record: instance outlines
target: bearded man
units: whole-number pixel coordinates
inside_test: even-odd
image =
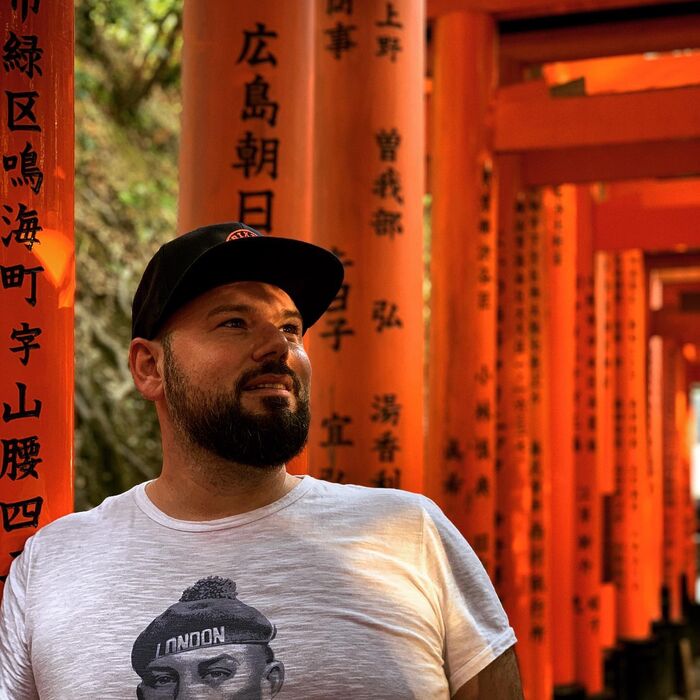
[[[96,509],[60,518],[31,537],[10,570],[0,615],[0,698],[11,700],[123,700],[127,698],[250,698],[406,700],[468,699],[515,700],[522,697],[513,648],[516,639],[485,571],[467,543],[432,501],[422,496],[396,490],[335,484],[287,473],[285,464],[302,450],[308,434],[310,366],[302,338],[335,298],[343,279],[342,263],[330,252],[305,242],[264,236],[242,223],[206,226],[164,244],[148,264],[134,298],[129,363],[137,390],[156,406],[163,446],[163,463],[159,477],[105,501]],[[245,592],[247,606],[236,599],[236,586]]]

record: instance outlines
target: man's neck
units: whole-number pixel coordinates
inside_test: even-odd
[[[162,474],[155,480],[148,484],[146,490],[147,495],[157,508],[169,516],[180,520],[207,521],[244,513],[266,506],[283,497],[299,483],[299,479],[287,472],[284,464],[277,468],[265,469],[231,463],[213,458],[209,455],[190,455],[186,460],[178,459],[173,455],[169,459],[164,455]]]

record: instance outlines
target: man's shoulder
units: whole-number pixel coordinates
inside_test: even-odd
[[[418,518],[435,506],[431,500],[424,495],[399,489],[362,486],[354,484],[348,484],[317,480],[317,492],[321,494],[332,503],[334,508],[360,509],[374,511],[388,515],[393,514],[412,515]]]
[[[92,532],[103,532],[106,524],[121,522],[125,516],[127,510],[133,506],[132,489],[124,493],[108,497],[99,505],[88,510],[75,512],[63,516],[42,527],[33,537],[34,541],[48,544],[52,542],[65,542],[69,539],[87,537]]]

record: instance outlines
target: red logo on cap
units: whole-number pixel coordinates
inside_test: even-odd
[[[239,229],[232,232],[227,236],[226,241],[236,240],[239,239],[253,237],[257,237],[257,234],[249,230],[245,229]]]

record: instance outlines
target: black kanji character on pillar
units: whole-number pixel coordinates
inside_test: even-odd
[[[383,469],[378,472],[376,476],[372,478],[371,482],[373,486],[381,488],[400,488],[401,469],[395,468],[392,474]]]
[[[240,63],[245,59],[250,66],[266,63],[269,63],[274,66],[278,63],[275,57],[268,49],[268,44],[266,39],[273,39],[278,37],[277,32],[267,29],[264,23],[257,22],[255,30],[244,30],[244,45],[236,63]]]
[[[487,400],[477,402],[475,411],[476,421],[489,421],[491,418],[491,403]]]
[[[331,349],[336,352],[340,350],[343,336],[351,336],[355,335],[354,330],[348,326],[348,322],[345,317],[331,318],[326,317],[324,321],[327,329],[319,334],[321,338],[332,338]]]
[[[482,185],[486,190],[490,189],[491,184],[492,180],[493,166],[491,162],[484,162],[482,166]]]
[[[22,552],[22,550],[18,550],[9,553],[10,558],[13,559],[19,556]],[[1,576],[0,577],[0,582],[3,583],[7,580],[7,575],[3,575]]]
[[[3,421],[7,423],[13,420],[25,418],[38,418],[41,412],[42,404],[42,400],[34,400],[34,408],[29,410],[26,407],[26,384],[15,382],[18,388],[19,398],[19,407],[15,413],[10,404],[3,402]]]
[[[352,15],[353,11],[353,0],[326,0],[326,15],[332,15],[336,13],[344,13],[347,15]]]
[[[489,546],[489,535],[486,533],[480,533],[473,536],[473,545],[475,552],[479,553],[484,553],[488,550]]]
[[[19,353],[23,353],[23,356],[19,358],[21,363],[26,366],[28,364],[30,351],[36,349],[40,349],[40,344],[34,342],[38,335],[42,333],[41,328],[30,328],[28,322],[23,322],[20,328],[13,328],[9,338],[20,342],[20,346],[8,348],[12,352]]]
[[[279,109],[279,103],[270,100],[268,94],[270,86],[268,82],[260,75],[256,75],[254,80],[244,85],[245,89],[245,101],[241,116],[242,120],[255,119],[267,120],[269,126],[275,126]]]
[[[488,477],[481,475],[477,480],[475,491],[476,495],[488,495],[490,491],[490,486]]]
[[[373,213],[371,224],[377,236],[387,236],[393,240],[395,236],[403,233],[402,218],[402,212],[390,211],[380,208]]]
[[[531,525],[530,532],[530,539],[535,541],[539,541],[543,539],[544,535],[544,531],[541,523],[536,522]]]
[[[352,423],[352,417],[345,415],[341,416],[334,411],[330,416],[323,419],[321,425],[327,432],[325,440],[320,443],[320,447],[327,447],[350,446],[354,444],[353,440],[346,438],[343,434],[344,428]]]
[[[320,479],[336,483],[345,483],[345,475],[344,471],[330,467],[326,467],[321,469],[320,475]]]
[[[396,394],[389,394],[375,395],[372,405],[374,412],[371,416],[371,422],[390,423],[396,427],[400,418],[402,405],[398,403]]]
[[[379,462],[395,462],[395,453],[401,450],[400,448],[397,436],[389,430],[382,433],[379,437],[375,438],[372,450],[378,452]]]
[[[483,364],[475,375],[475,378],[480,385],[483,386],[487,385],[491,380],[493,375],[487,364]]]
[[[35,70],[38,75],[42,75],[42,71],[38,63],[43,54],[43,49],[38,47],[38,37],[35,35],[26,35],[20,38],[10,30],[9,38],[3,47],[3,55],[2,59],[6,71],[17,70],[26,74],[28,78],[33,78]]]
[[[336,296],[330,306],[328,307],[327,312],[335,312],[346,311],[347,308],[350,285],[344,282],[341,286]]]
[[[270,189],[263,191],[239,191],[239,213],[238,220],[252,227],[270,233],[272,226],[272,209],[274,194]]]
[[[531,628],[531,637],[534,641],[539,642],[543,640],[545,631],[541,625],[536,625]]]
[[[16,187],[23,185],[29,185],[34,193],[39,194],[43,180],[43,173],[37,165],[38,155],[34,150],[31,143],[27,142],[25,148],[19,153],[20,173],[20,177],[10,177],[11,184]],[[14,155],[7,155],[2,158],[4,172],[9,172],[15,169],[18,163],[18,156]]]
[[[4,266],[0,265],[0,279],[4,289],[15,288],[20,288],[23,286],[25,275],[31,276],[30,296],[25,299],[32,306],[36,306],[36,275],[40,272],[44,271],[43,267],[26,268],[22,265],[8,266]]]
[[[384,329],[391,328],[399,328],[403,327],[403,321],[397,316],[398,306],[385,300],[376,300],[373,307],[372,320],[377,322],[376,331],[381,333]]]
[[[3,528],[7,533],[19,529],[29,527],[37,528],[40,515],[43,503],[43,497],[37,497],[22,501],[10,503],[6,503],[0,502],[0,512],[2,516],[2,522]]]
[[[400,174],[395,168],[389,167],[378,176],[373,185],[372,193],[384,198],[391,196],[398,204],[403,204],[402,188]]]
[[[356,30],[356,25],[347,25],[337,21],[336,26],[325,30],[324,33],[329,36],[329,42],[324,48],[332,53],[336,59],[340,59],[343,53],[349,51],[357,45],[351,38],[351,32]]]
[[[458,438],[447,438],[447,443],[443,453],[444,459],[448,461],[462,461],[464,458],[464,454],[460,446]]]
[[[398,21],[399,13],[394,7],[394,2],[386,2],[386,15],[385,19],[375,22],[376,27],[401,29],[404,26]]]
[[[245,178],[249,178],[251,174],[256,175],[260,174],[265,166],[269,168],[268,173],[273,179],[277,179],[277,170],[279,139],[256,138],[251,131],[247,131],[244,137],[239,140],[236,150],[239,160],[231,166],[242,169]]]
[[[26,19],[29,11],[31,10],[34,14],[38,14],[40,7],[41,0],[20,0],[21,8],[21,20],[23,23]],[[16,11],[18,6],[18,0],[11,0],[11,5],[13,10]]]
[[[393,36],[381,35],[377,37],[377,52],[375,55],[379,57],[384,56],[389,56],[391,62],[395,62],[397,57],[398,53],[402,52],[403,48],[399,37]]]
[[[39,96],[39,93],[35,91],[19,92],[5,91],[8,102],[7,124],[10,131],[41,131],[41,127],[38,125],[36,116],[33,110],[36,100]]]
[[[401,141],[401,136],[395,127],[390,130],[380,129],[375,136],[377,142],[380,150],[380,160],[386,162],[395,162],[396,160],[398,147]]]
[[[24,244],[30,251],[35,243],[41,243],[37,236],[43,229],[39,224],[38,216],[36,210],[29,210],[26,205],[19,203],[18,210],[14,222],[18,224],[16,228],[12,229],[6,237],[1,238],[3,244],[7,247],[13,237],[18,244]],[[2,215],[2,220],[8,225],[12,225],[12,221],[7,215]],[[9,214],[14,213],[13,208],[4,204],[3,209]]]
[[[462,477],[456,472],[452,470],[448,475],[443,484],[443,490],[447,493],[458,493],[461,489],[463,485],[464,481]]]
[[[18,481],[31,476],[38,479],[38,475],[35,467],[44,460],[38,457],[41,447],[37,436],[31,436],[27,438],[2,440],[3,450],[2,464],[0,464],[0,478],[6,475],[10,480]]]
[[[338,257],[342,264],[344,268],[351,267],[354,265],[354,261],[353,261],[346,257],[346,253],[335,246],[331,248],[331,252],[337,257]]]

